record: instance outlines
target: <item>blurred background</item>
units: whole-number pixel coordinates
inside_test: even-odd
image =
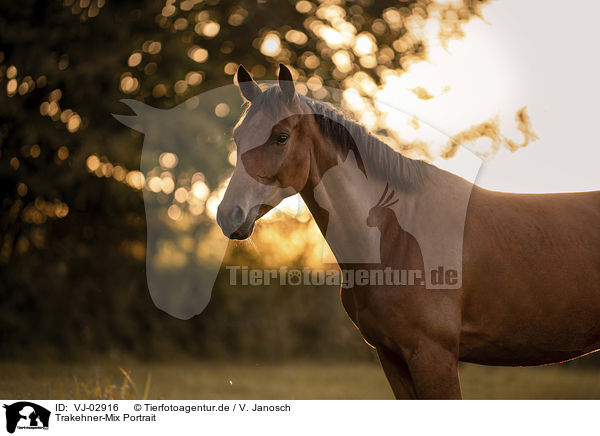
[[[201,267],[211,258],[211,242],[196,236],[216,232],[215,211],[236,160],[230,132],[241,112],[242,98],[210,101],[214,123],[198,123],[193,158],[210,159],[210,165],[200,171],[170,147],[155,152],[147,172],[140,169],[143,134],[118,122],[111,114],[135,114],[121,99],[132,99],[165,111],[181,104],[193,112],[205,92],[230,84],[240,62],[259,80],[274,80],[279,62],[290,66],[301,93],[334,103],[407,155],[430,160],[455,155],[458,145],[468,145],[482,157],[515,152],[543,138],[525,101],[468,107],[461,122],[446,124],[448,117],[413,116],[400,120],[388,111],[379,95],[403,97],[408,113],[429,112],[435,102],[463,102],[480,94],[473,88],[454,95],[480,57],[473,50],[468,64],[457,54],[450,78],[438,73],[454,49],[489,23],[487,0],[324,1],[222,0],[144,1],[76,0],[53,1],[27,0],[0,5],[0,398],[143,397],[168,398],[392,398],[373,350],[367,346],[344,312],[336,287],[264,286],[228,286],[228,271],[220,272],[209,305],[200,315],[185,321],[171,317],[153,304],[148,292],[146,264],[147,233],[144,197],[165,212],[159,217],[170,232],[150,251],[167,278]],[[597,359],[592,356],[573,363],[541,368],[489,368],[465,365],[461,372],[466,398],[594,398],[600,395]],[[257,228],[252,242],[230,243],[225,263],[265,268],[319,266],[323,241],[303,205],[270,213]],[[478,69],[478,87],[494,88],[484,70]],[[337,101],[327,87],[342,90]],[[497,57],[493,44],[482,49]]]

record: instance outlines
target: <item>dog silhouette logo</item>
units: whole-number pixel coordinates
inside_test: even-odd
[[[7,405],[2,405],[6,410],[6,428],[9,433],[14,433],[16,429],[48,429],[51,412],[43,407],[31,402],[22,401]]]

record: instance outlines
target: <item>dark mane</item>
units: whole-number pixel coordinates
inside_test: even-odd
[[[359,169],[367,175],[365,164],[387,181],[393,188],[406,192],[416,190],[422,185],[425,174],[431,166],[425,162],[408,158],[397,152],[372,134],[363,126],[358,123],[348,119],[339,111],[329,104],[298,94],[300,101],[306,104],[311,110],[322,134],[331,140],[336,146],[341,147],[345,156],[350,151],[354,152]],[[278,120],[282,117],[281,90],[276,84],[264,90],[249,106],[240,120],[240,122],[246,117],[250,117],[258,111],[262,111],[274,120]]]

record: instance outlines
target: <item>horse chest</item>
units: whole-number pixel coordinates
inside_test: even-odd
[[[377,286],[379,287],[343,289],[342,298],[345,308],[367,343],[375,347],[380,346],[399,352],[415,349],[422,340],[426,339],[431,341],[443,343],[445,347],[458,349],[458,342],[460,338],[460,292],[428,291],[422,286]]]
[[[353,322],[360,332],[366,342],[372,346],[384,345],[390,348],[394,347],[394,336],[399,336],[390,329],[388,323],[393,317],[391,312],[394,311],[397,318],[399,311],[391,307],[387,310],[382,311],[381,307],[385,306],[385,302],[379,301],[382,297],[365,288],[356,288],[344,289],[343,287],[341,295],[343,304],[346,311]]]

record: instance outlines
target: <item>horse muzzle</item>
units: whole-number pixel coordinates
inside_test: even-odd
[[[258,207],[252,208],[248,214],[245,214],[241,207],[235,205],[232,209],[227,210],[220,205],[217,211],[217,222],[221,229],[224,235],[230,239],[240,240],[244,240],[251,236],[254,229],[255,221],[257,217]]]

